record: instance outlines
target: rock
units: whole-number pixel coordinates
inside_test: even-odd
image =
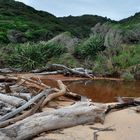
[[[122,37],[121,32],[122,34],[121,30],[113,28],[110,28],[105,37],[104,46],[108,47],[112,47],[117,48],[115,47],[120,47],[122,42]]]
[[[107,22],[108,23],[100,24],[101,23],[96,24],[92,29],[91,27],[91,35],[96,36],[100,36],[104,41],[104,46],[107,47],[116,47],[120,46],[120,45],[122,42],[122,34],[121,36],[122,31],[118,29],[115,29],[112,25]]]
[[[64,46],[68,49],[69,52],[73,52],[74,51],[74,47],[78,44],[80,40],[78,38],[74,37],[68,32],[64,32],[64,33],[58,35],[52,39],[47,42],[50,43],[57,43]]]
[[[10,42],[15,43],[23,43],[27,41],[27,40],[22,32],[21,32],[17,30],[9,30],[7,34],[7,36]]]
[[[12,73],[13,71],[9,68],[2,68],[4,69],[0,69],[0,73]]]
[[[106,35],[111,27],[112,26],[108,23],[100,24],[102,23],[98,23],[92,28],[91,29],[91,35],[96,35],[94,36],[98,35],[102,37],[103,38],[105,38]]]
[[[123,38],[123,42],[126,43],[130,43],[135,44],[140,42],[140,30],[137,26],[136,28],[129,30],[125,31]]]
[[[15,69],[17,68],[2,68],[1,70],[0,68],[0,73],[7,73],[20,72],[23,70],[19,68]]]

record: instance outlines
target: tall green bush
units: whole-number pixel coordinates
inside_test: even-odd
[[[65,47],[58,45],[54,44],[40,43],[36,44],[32,43],[27,43],[25,44],[18,44],[14,46],[13,47],[12,53],[7,56],[6,60],[8,65],[15,67],[22,68],[22,69],[28,71],[26,70],[31,70],[36,68],[39,67],[43,66],[48,62],[50,58],[55,56],[56,57],[66,52],[67,51]]]
[[[80,57],[78,58],[83,58],[88,57],[95,58],[96,54],[100,51],[103,51],[105,49],[103,45],[103,39],[99,36],[91,36],[90,38],[85,41],[75,48],[75,56]]]

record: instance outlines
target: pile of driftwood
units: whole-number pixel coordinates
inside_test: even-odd
[[[114,109],[119,109],[124,107],[140,105],[140,101],[138,100],[132,99],[128,101],[122,98],[120,99],[121,103],[110,105],[95,103],[87,101],[80,100],[81,96],[70,92],[64,84],[59,79],[57,82],[59,88],[53,88],[43,83],[39,78],[13,77],[6,77],[0,80],[0,140],[23,140],[31,138],[43,132],[53,130],[74,126],[82,124],[99,122],[103,123],[106,114]],[[42,112],[42,108],[54,99],[61,97],[59,96],[64,96],[68,98],[71,98],[76,101],[74,104],[67,107],[64,107],[50,111]]]
[[[33,70],[30,72],[36,73],[42,75],[51,75],[60,74],[64,74],[65,76],[72,75],[83,77],[89,78],[93,78],[94,76],[92,70],[90,70],[82,68],[76,68],[72,69],[67,67],[67,66],[60,64],[48,64],[47,66],[40,69]],[[21,69],[7,68],[2,68],[4,69],[0,69],[0,73],[4,74],[13,73],[18,73],[23,71]]]
[[[31,138],[45,131],[68,127],[86,123],[93,122],[100,119],[102,122],[104,119],[105,106],[97,105],[96,106],[92,103],[88,102],[81,102],[80,100],[81,96],[70,92],[64,84],[59,80],[57,81],[58,85],[58,88],[53,88],[41,82],[39,78],[37,79],[21,77],[6,77],[1,79],[0,88],[0,139],[16,139],[18,140]],[[62,96],[66,96],[67,98],[71,98],[75,100],[79,100],[80,101],[68,107],[61,108],[50,112],[41,112],[42,108],[48,104],[51,101],[56,98]]]
[[[62,74],[66,76],[73,75],[83,77],[90,78],[94,78],[94,74],[93,74],[92,70],[90,70],[82,68],[76,68],[72,69],[67,67],[67,66],[60,64],[52,64],[48,65],[45,67],[41,69],[34,70],[31,72],[43,75],[49,75],[54,74],[52,75],[57,74]]]

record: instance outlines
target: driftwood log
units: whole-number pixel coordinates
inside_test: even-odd
[[[59,70],[50,72],[44,72],[38,73],[36,74],[45,75],[52,75],[63,74],[64,73],[63,70]]]
[[[6,139],[9,140],[13,140],[11,139],[18,140],[25,140],[33,137],[45,131],[53,130],[58,129],[70,127],[87,123],[96,122],[100,120],[100,122],[103,122],[104,120],[104,113],[106,109],[106,106],[104,105],[95,106],[93,103],[87,102],[79,102],[71,106],[63,108],[48,112],[39,113],[31,116],[27,118],[12,125],[5,128],[0,129],[1,138],[2,137],[8,138]]]
[[[7,103],[16,107],[18,107],[26,103],[26,101],[20,98],[8,95],[4,94],[1,94],[0,92],[0,100]]]
[[[21,72],[22,70],[21,69],[9,68],[2,68],[4,69],[0,69],[0,73],[6,74],[16,72]]]
[[[15,93],[11,93],[13,96],[21,98],[27,101],[31,99],[31,94],[29,93],[19,93],[13,92]]]
[[[0,116],[0,140],[23,140],[30,139],[35,136],[45,131],[60,129],[68,127],[77,126],[75,125],[94,123],[98,121],[103,123],[105,115],[111,111],[114,110],[122,109],[127,107],[140,105],[140,99],[128,98],[119,98],[119,103],[114,104],[110,105],[94,103],[91,102],[86,98],[70,92],[64,84],[59,80],[57,82],[59,88],[51,88],[43,83],[42,83],[40,79],[32,78],[19,77],[17,82],[15,86],[7,86],[5,91],[8,94],[1,94],[15,99],[17,95],[19,100],[24,100],[19,98],[25,98],[24,93],[18,94],[16,90],[20,93],[20,90],[27,90],[28,93],[25,93],[25,95],[29,93],[31,89],[37,89],[34,94],[30,93],[32,96],[29,97],[28,101],[26,101],[20,107],[16,108],[10,110],[10,112],[6,112],[6,114],[1,114],[4,116]],[[55,98],[61,96],[65,96],[75,98],[82,101],[68,107],[61,108],[56,110],[34,114],[38,109],[40,109],[49,102]],[[70,69],[62,65],[53,64],[53,68],[56,69],[61,66],[60,70],[69,72],[77,75],[79,72],[85,74],[90,74],[80,69]],[[3,100],[0,105],[0,109],[6,109],[1,113],[4,113],[9,106],[2,104],[7,101]],[[95,133],[95,139],[97,139],[97,133]],[[2,84],[2,91],[4,91]],[[17,86],[20,89],[16,89]],[[102,128],[101,131],[105,131]],[[87,77],[91,75],[86,75]],[[10,101],[15,101],[14,99]]]
[[[12,92],[23,93],[29,93],[28,89],[27,88],[27,87],[20,85],[19,86],[16,82],[16,84],[11,86],[10,87],[12,91]]]
[[[4,115],[15,109],[15,107],[5,102],[1,101],[0,102],[0,116],[3,115]]]
[[[2,122],[1,124],[0,122],[0,128],[2,128],[8,126],[8,125],[16,123],[16,122],[21,120],[29,116],[34,114],[40,107],[43,101],[44,101],[44,96],[42,99],[29,110],[23,113],[22,115],[18,116],[15,117]]]
[[[63,74],[61,73],[66,74],[70,74],[84,77],[89,78],[93,78],[94,77],[92,73],[91,74],[91,70],[89,73],[89,71],[82,68],[82,70],[77,68],[78,69],[73,69],[69,68],[64,65],[58,64],[52,64],[47,67],[41,70],[37,70],[31,71],[39,74],[47,75],[54,74]],[[42,73],[37,73],[40,72]],[[46,72],[43,72],[44,71]]]
[[[56,64],[52,64],[51,67],[53,67],[63,69],[75,75],[78,75],[83,77],[92,78],[93,74],[92,76],[86,71],[84,71],[84,72],[73,69],[71,69],[65,66],[66,65]]]
[[[40,99],[44,96],[47,96],[51,93],[52,89],[47,89],[46,91],[46,89],[43,91],[42,92],[31,99],[26,103],[20,107],[9,113],[1,117],[0,118],[0,122],[4,121],[16,115],[26,109]]]
[[[16,77],[11,77],[13,76],[9,77],[11,76],[1,76],[0,78],[0,82],[14,82],[18,80],[18,78]]]

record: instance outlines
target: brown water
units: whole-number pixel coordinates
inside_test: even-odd
[[[89,81],[81,81],[67,82],[65,83],[72,92],[79,93],[81,95],[86,96],[96,102],[104,102],[104,103],[108,102],[112,102],[116,101],[116,97],[120,96],[123,97],[140,97],[140,81],[128,82],[119,81],[115,81],[97,80],[91,80]]]
[[[28,75],[23,75],[26,76],[31,77],[31,76],[35,78],[35,76],[39,77],[44,83],[53,87],[55,87],[57,86],[57,82],[56,81],[60,79],[61,81],[62,79],[63,83],[67,85],[70,90],[71,91],[77,93],[81,95],[86,96],[96,102],[104,102],[104,103],[108,102],[112,102],[116,101],[116,97],[120,96],[123,97],[140,97],[140,81],[126,82],[121,81],[121,79],[109,80],[82,80],[82,78],[68,77],[66,77],[62,75],[49,75],[45,76],[33,75],[29,74],[31,75],[26,74]],[[69,82],[72,80],[74,82]]]

